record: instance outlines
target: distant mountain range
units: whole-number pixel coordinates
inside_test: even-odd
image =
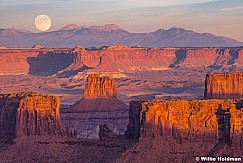
[[[229,47],[242,46],[243,43],[233,39],[226,37],[220,36],[216,36],[212,34],[208,33],[197,33],[193,31],[174,27],[167,30],[163,29],[160,29],[154,32],[146,33],[132,33],[125,30],[114,24],[107,24],[103,26],[94,26],[88,27],[82,26],[78,26],[74,24],[70,24],[56,31],[47,32],[41,33],[33,33],[27,30],[19,30],[14,28],[2,29],[0,28],[0,46],[17,47],[31,47],[36,44],[39,44],[45,47],[74,47],[75,45],[79,45],[83,47],[89,47],[109,45],[119,44],[123,44],[129,46],[135,46],[137,45],[145,47]]]

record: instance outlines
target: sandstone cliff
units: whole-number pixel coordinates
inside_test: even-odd
[[[242,135],[243,121],[242,117],[243,113],[243,107],[242,102],[230,100],[194,100],[190,101],[182,100],[174,100],[168,101],[150,100],[152,101],[140,102],[134,101],[130,103],[129,118],[129,123],[127,132],[127,136],[131,139],[137,140],[137,143],[127,151],[123,153],[121,157],[115,162],[120,163],[128,162],[139,163],[156,162],[187,163],[206,162],[201,160],[201,156],[221,157],[225,158],[233,157],[238,158],[242,156],[243,152],[243,139]]]
[[[237,106],[233,100],[193,100],[191,101],[179,100],[173,101],[159,101],[137,102],[131,102],[129,113],[129,123],[127,132],[127,136],[132,139],[145,138],[158,140],[164,138],[173,138],[177,143],[181,144],[181,143],[208,142],[216,145],[218,143],[225,143],[242,150],[243,144],[242,132],[243,126],[243,114],[242,105]]]
[[[23,52],[16,51],[18,52],[13,52],[3,51],[5,52],[0,52],[0,74],[27,74],[29,70],[30,66],[27,61],[28,58],[30,57],[34,57],[38,55],[38,52],[29,52],[21,51]]]
[[[17,137],[39,135],[39,136],[50,135],[65,135],[68,133],[63,130],[61,124],[59,111],[60,99],[59,97],[38,94],[36,93],[19,93],[15,94],[4,94],[0,95],[0,137],[10,137],[14,138]]]
[[[101,78],[99,74],[90,74],[87,79],[86,87],[84,93],[84,98],[89,98],[106,97],[112,97],[116,96],[115,83],[115,81],[114,80],[109,78],[108,76],[102,76]]]
[[[68,58],[72,58],[72,56],[64,55],[62,54],[66,54],[69,50],[70,49],[59,48],[61,49],[47,48],[38,49],[26,48],[19,48],[21,49],[13,48],[8,48],[4,49],[0,49],[0,75],[3,74],[35,74],[39,75],[42,74],[46,75],[50,75],[50,71],[55,73],[58,71],[55,69],[64,69],[63,65],[68,66],[64,64],[69,64],[68,59]],[[66,63],[62,62],[64,61],[68,62]]]
[[[64,69],[68,67],[74,63],[76,59],[76,53],[70,52],[55,51],[53,52],[39,52],[39,54],[35,57],[28,57],[27,60],[28,64],[30,65],[28,73],[32,75],[36,75],[43,76],[53,75]]]
[[[241,72],[234,72],[234,73],[214,74],[209,74],[206,76],[205,85],[205,90],[204,97],[208,99],[219,99],[234,98],[234,99],[243,97],[243,83],[242,85],[243,77],[243,73]]]
[[[115,46],[86,49],[81,49],[76,53],[81,56],[80,62],[81,62],[88,67],[92,67],[94,72],[98,71],[123,71],[127,72],[136,71],[148,70],[148,71],[168,69],[168,68],[187,67],[208,67],[217,69],[219,68],[230,67],[234,69],[235,67],[240,68],[242,67],[242,62],[243,62],[241,54],[242,52],[242,48],[182,48],[151,48],[131,47],[127,47],[120,45],[115,45]]]
[[[93,72],[123,72],[144,71],[142,70],[150,71],[181,67],[208,67],[216,69],[222,68],[233,69],[242,69],[243,62],[242,53],[242,48],[151,48],[131,47],[127,47],[120,45],[114,45],[116,46],[92,48],[82,48],[76,47],[73,49],[19,49],[0,49],[1,56],[0,73],[21,73],[25,74],[28,73],[36,75],[51,75],[55,74],[60,77],[68,77],[77,75],[80,72],[88,71]]]

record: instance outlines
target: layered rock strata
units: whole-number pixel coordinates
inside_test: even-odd
[[[158,48],[125,47],[121,45],[107,47],[85,48],[76,47],[73,49],[54,49],[50,48],[34,49],[0,49],[0,74],[14,74],[19,73],[26,74],[28,73],[36,75],[56,75],[60,77],[67,77],[74,76],[85,71],[91,71],[91,73],[98,72],[120,73],[122,72],[147,71],[162,70],[171,68],[186,67],[207,67],[216,69],[225,68],[228,70],[242,69],[243,64],[242,51],[242,47],[236,48]]]
[[[129,122],[128,129],[126,133],[128,138],[133,139],[144,139],[148,138],[157,140],[165,138],[172,138],[179,144],[184,143],[205,142],[214,143],[212,144],[222,143],[227,144],[243,151],[243,108],[241,104],[231,100],[196,100],[188,101],[184,100],[160,101],[139,102],[131,102],[129,113]]]
[[[114,80],[109,78],[108,76],[102,76],[101,78],[99,74],[90,74],[87,79],[86,88],[85,87],[84,98],[85,98],[110,97],[115,97],[116,95],[115,85],[115,81]]]
[[[75,134],[74,132],[70,132],[66,130],[62,129],[59,110],[60,101],[60,97],[39,94],[35,93],[19,93],[15,94],[4,94],[0,95],[0,137],[9,137],[13,138],[25,136],[33,136],[37,135],[41,136],[48,135],[58,135],[62,136]]]
[[[204,97],[208,99],[221,99],[234,98],[232,99],[242,98],[243,96],[243,72],[232,72],[234,73],[215,74],[207,74],[205,82],[205,90]]]

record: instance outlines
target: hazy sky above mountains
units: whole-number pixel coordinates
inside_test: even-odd
[[[243,0],[20,0],[0,0],[0,28],[7,28],[12,27],[28,29],[36,32],[34,21],[35,17],[40,14],[45,14],[51,17],[53,25],[51,30],[56,30],[68,24],[87,25],[85,26],[98,25],[103,25],[109,23],[114,23],[131,32],[149,32],[154,31],[160,28],[166,29],[175,26],[193,30],[197,32],[208,32],[218,35],[222,35],[234,38],[243,41]]]

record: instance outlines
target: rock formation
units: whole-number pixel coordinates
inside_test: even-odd
[[[239,149],[243,150],[243,136],[242,138],[243,130],[243,109],[242,105],[237,106],[234,100],[194,100],[190,101],[182,100],[174,100],[170,101],[159,101],[137,102],[131,102],[129,113],[129,122],[128,129],[126,133],[130,139],[144,139],[149,138],[157,140],[164,138],[172,138],[179,144],[189,142],[187,143],[202,142],[209,142],[214,144],[223,143],[233,146]]]
[[[76,45],[73,49],[74,52],[79,52],[81,50],[85,50],[85,49],[78,45]]]
[[[241,72],[232,72],[234,73],[215,74],[209,74],[206,76],[205,85],[205,90],[204,97],[208,99],[218,99],[235,98],[233,99],[242,98],[243,96],[243,73]]]
[[[105,124],[102,125],[99,125],[99,138],[110,138],[115,137],[118,135],[116,134]]]
[[[109,78],[108,76],[102,76],[101,78],[99,74],[90,74],[87,79],[86,87],[84,93],[84,98],[91,98],[108,97],[112,97],[116,96],[115,83],[115,81],[114,80]]]
[[[1,55],[0,56],[0,74],[28,74],[30,66],[27,61],[28,58],[30,57],[34,57],[38,55],[38,53],[36,50],[35,52],[31,51],[26,52],[22,50],[14,51],[5,51],[7,49],[4,49],[4,51],[2,49],[2,53],[0,50]]]
[[[4,94],[0,95],[0,136],[3,137],[13,137],[11,138],[26,136],[32,136],[37,135],[41,136],[48,135],[64,135],[68,134],[62,129],[59,112],[60,98],[55,96],[43,95],[35,93],[19,93],[15,94]]]
[[[123,102],[117,99],[116,96],[115,81],[106,76],[100,77],[100,74],[90,74],[88,76],[83,98],[68,108],[61,111],[61,118],[63,123],[70,128],[75,128],[77,131],[77,136],[83,138],[93,138],[97,139],[100,135],[99,136],[100,125],[104,125],[108,128],[113,132],[117,134],[124,134],[126,127],[128,123],[128,106]]]
[[[40,49],[24,48],[20,49],[16,48],[8,48],[6,49],[1,49],[0,52],[0,74],[24,74],[45,75],[49,75],[55,73],[57,73],[57,71],[62,70],[71,64],[73,60],[73,54],[69,53],[70,49],[44,49],[46,48]]]
[[[29,57],[28,56],[27,61],[29,65],[29,69],[28,73],[32,75],[47,76],[53,75],[58,73],[58,72],[63,70],[71,65],[75,62],[76,57],[76,53],[71,52],[59,51],[56,51],[52,52],[39,52],[39,54],[35,57]]]
[[[239,70],[243,69],[242,48],[148,48],[128,47],[121,45],[115,45],[110,47],[88,48],[84,49],[77,46],[71,49],[51,49],[46,48],[38,49],[1,49],[0,63],[0,73],[21,73],[26,74],[28,73],[36,75],[56,75],[59,77],[69,77],[77,75],[79,73],[114,72],[119,73],[123,72],[146,71],[151,71],[182,67],[182,68],[193,67],[209,68],[214,70],[219,69]]]
[[[85,88],[84,95],[82,99],[78,101],[73,105],[68,108],[68,110],[77,111],[98,110],[96,111],[115,110],[127,110],[128,108],[126,104],[116,98],[116,96],[115,81],[107,76],[100,77],[100,75],[98,74],[89,74],[87,78],[87,82]]]
[[[106,49],[109,50],[123,50],[130,49],[130,47],[129,46],[125,46],[121,44],[116,44],[112,46],[110,46]]]
[[[42,46],[37,44],[38,45],[35,45],[31,48],[34,49],[42,49],[43,47]]]

